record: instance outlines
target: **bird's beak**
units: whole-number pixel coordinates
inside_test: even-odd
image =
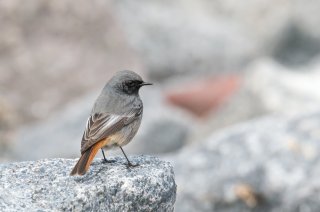
[[[152,83],[142,82],[140,85],[141,87],[147,85],[152,85]]]

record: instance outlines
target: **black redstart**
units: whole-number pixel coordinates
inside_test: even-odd
[[[145,85],[151,85],[151,83],[145,83],[139,75],[131,71],[120,71],[115,74],[105,86],[94,104],[90,117],[88,119],[81,143],[81,157],[69,175],[84,175],[87,171],[92,161],[99,149],[101,149],[105,161],[108,162],[105,157],[103,149],[109,149],[113,147],[120,147],[128,163],[127,166],[136,166],[131,163],[124,152],[122,147],[130,142],[135,135],[141,123],[143,108],[143,103],[139,96],[139,89]]]

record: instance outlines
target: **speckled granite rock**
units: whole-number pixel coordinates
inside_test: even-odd
[[[76,161],[72,159],[47,159],[31,162],[24,162],[0,165],[0,211],[173,211],[176,193],[176,187],[173,170],[170,164],[162,161],[154,157],[146,156],[136,156],[131,158],[134,163],[139,163],[140,166],[130,169],[126,168],[124,159],[119,157],[114,158],[117,162],[110,164],[105,164],[98,160],[94,161],[88,173],[82,177],[78,176],[70,178],[69,173]]]
[[[288,212],[316,212],[320,211],[319,199],[320,195],[320,183],[319,179],[320,169],[320,111],[292,116],[275,115],[233,126],[210,136],[201,143],[186,147],[178,154],[173,155],[171,159],[175,168],[176,181],[179,186],[175,208],[177,212],[209,211],[238,212],[254,211],[259,212],[275,211]]]

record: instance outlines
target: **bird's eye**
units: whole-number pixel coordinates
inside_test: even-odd
[[[134,81],[127,81],[126,85],[127,83],[127,86],[132,87],[136,84],[135,83]]]

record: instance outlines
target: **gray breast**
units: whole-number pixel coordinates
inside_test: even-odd
[[[124,136],[119,143],[120,146],[123,146],[129,143],[133,138],[136,134],[140,126],[141,123],[142,113],[137,119],[130,124],[125,127],[120,131],[123,136]]]

